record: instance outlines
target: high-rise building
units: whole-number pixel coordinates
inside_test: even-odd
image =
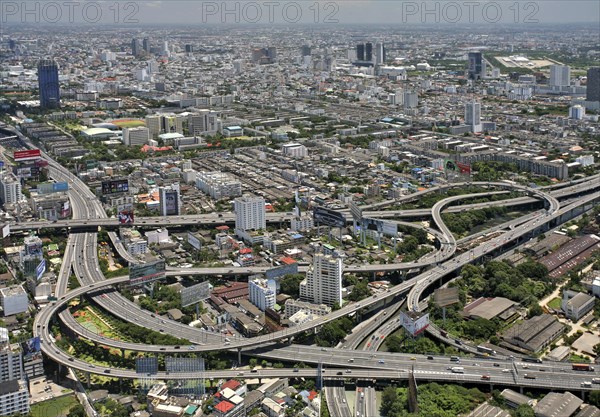
[[[149,134],[149,130],[147,127],[143,127],[139,127],[129,128],[123,128],[123,143],[127,146],[139,146],[147,144],[150,138]]]
[[[37,67],[38,73],[38,80],[40,103],[41,109],[56,108],[60,107],[60,95],[58,67],[57,63],[51,59],[40,60]]]
[[[584,118],[585,114],[585,107],[580,105],[575,105],[569,108],[569,118],[576,120],[581,120]]]
[[[261,230],[266,229],[266,218],[265,201],[263,197],[245,195],[234,200],[234,209],[236,217],[235,224],[235,229],[244,231],[253,230]]]
[[[276,47],[270,47],[266,48],[257,48],[252,51],[252,62],[259,64],[272,64],[276,62],[277,58],[277,51]]]
[[[386,59],[386,52],[384,43],[376,43],[375,46],[375,64],[380,65],[385,63]]]
[[[468,78],[472,80],[479,80],[485,77],[486,68],[482,53],[480,52],[468,52]]]
[[[186,44],[185,47],[185,52],[188,53],[192,53],[194,52],[193,47],[193,45],[191,44]]]
[[[595,102],[600,102],[600,67],[593,67],[588,69],[587,74],[587,84],[586,101]]]
[[[23,380],[10,380],[2,383],[0,391],[0,416],[19,415],[28,415],[30,410],[29,403],[29,392],[27,388],[27,383]]]
[[[150,52],[151,47],[150,40],[149,38],[144,38],[142,42],[143,50],[148,53],[149,52]]]
[[[311,47],[307,45],[303,45],[301,49],[301,52],[303,57],[312,55],[311,54]]]
[[[141,46],[138,38],[133,38],[131,44],[132,55],[135,56],[137,56],[141,54]]]
[[[358,44],[356,47],[356,57],[357,61],[365,61],[365,45],[363,44]]]
[[[300,299],[304,301],[308,301],[315,304],[324,304],[330,306],[336,305],[341,305],[342,299],[342,285],[343,263],[341,258],[336,258],[330,255],[325,255],[321,253],[316,253],[313,258],[313,262],[306,274],[306,278],[300,283]]]
[[[185,116],[170,114],[155,114],[146,116],[145,120],[146,126],[149,130],[150,139],[157,139],[160,134],[167,133],[183,133],[183,123]]]
[[[564,87],[570,85],[570,67],[565,65],[551,65],[550,70],[550,74],[549,85],[551,86]]]
[[[6,328],[0,328],[0,383],[4,384],[7,381],[24,378],[24,373],[22,359],[22,355],[20,351],[13,351],[9,342],[8,336],[8,332]]]
[[[371,42],[367,42],[366,44],[365,42],[365,61],[369,61],[369,62],[373,61],[373,45]]]
[[[262,311],[264,311],[268,308],[272,309],[275,307],[276,297],[276,287],[274,281],[268,281],[262,278],[256,278],[249,281],[249,301]]]
[[[159,187],[159,211],[161,216],[165,216],[180,215],[181,211],[180,188],[178,183],[169,186]]]
[[[403,100],[404,108],[407,109],[412,109],[417,107],[418,105],[418,96],[417,92],[411,91],[404,91],[403,96]]]
[[[22,192],[21,183],[17,177],[11,172],[6,172],[0,179],[0,202],[3,204],[9,204],[16,203],[24,199]]]
[[[481,131],[481,104],[477,102],[473,101],[474,102],[469,102],[465,104],[465,124],[470,126],[472,131],[476,133]]]
[[[197,136],[204,134],[209,134],[209,135],[217,133],[220,129],[219,124],[218,113],[210,110],[201,110],[201,111],[189,114],[188,117],[188,126],[190,135]]]

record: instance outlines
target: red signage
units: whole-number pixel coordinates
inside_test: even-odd
[[[32,149],[34,150],[16,151],[14,153],[14,161],[16,162],[29,160],[33,160],[41,158],[41,153],[39,149]]]

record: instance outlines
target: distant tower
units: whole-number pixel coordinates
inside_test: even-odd
[[[356,56],[357,61],[365,61],[365,45],[363,44],[358,44],[356,47],[356,52],[357,58]]]
[[[50,59],[46,60],[41,60],[38,64],[38,81],[40,101],[40,107],[44,109],[51,108],[56,108],[60,107],[60,95],[58,71],[58,65],[54,60]]]
[[[143,41],[142,46],[143,44],[143,50],[146,52],[150,52],[151,47],[149,38],[144,38]]]
[[[485,67],[483,59],[483,56],[481,52],[469,52],[468,57],[468,78],[472,80],[478,80],[482,79],[485,74]]]
[[[563,65],[552,65],[550,68],[550,76],[549,85],[551,86],[564,87],[570,85],[570,67]]]
[[[311,54],[311,47],[307,45],[303,45],[301,49],[302,56],[310,56]]]
[[[386,56],[385,45],[382,43],[376,43],[375,48],[375,64],[384,64],[386,60]]]
[[[131,42],[131,52],[133,56],[137,56],[139,54],[140,50],[140,46],[139,42],[137,38],[133,38]]]
[[[465,104],[465,124],[469,125],[474,133],[477,133],[481,131],[481,104],[477,102],[473,101]]]
[[[316,253],[313,257],[313,262],[308,271],[305,278],[300,284],[300,297],[303,301],[307,301],[316,304],[324,304],[330,306],[337,304],[341,306],[342,298],[342,286],[343,264],[342,259],[320,253]]]
[[[373,61],[373,45],[371,42],[367,42],[366,44],[365,42],[365,60],[368,61]]]
[[[587,74],[587,86],[586,101],[595,102],[600,102],[600,67],[593,67],[588,69]]]

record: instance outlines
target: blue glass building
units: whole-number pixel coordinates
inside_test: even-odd
[[[56,108],[60,107],[60,92],[59,88],[58,65],[54,60],[49,59],[47,60],[41,60],[38,64],[38,78],[40,102],[40,107],[44,109],[49,108]]]

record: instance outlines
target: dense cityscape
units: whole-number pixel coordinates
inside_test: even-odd
[[[0,225],[3,245],[0,254],[0,416],[64,417],[285,417],[489,417],[600,417],[600,244],[600,47],[598,22],[565,24],[345,25],[333,18],[346,16],[333,3],[295,4],[321,24],[251,24],[253,2],[222,11],[218,3],[201,3],[202,19],[238,12],[245,24],[160,24],[32,24],[29,14],[50,23],[48,4],[22,11],[17,3],[2,4],[0,40]],[[134,2],[103,10],[122,18]],[[403,17],[419,14],[418,5],[405,3]],[[283,5],[284,20],[289,23],[289,5]]]

